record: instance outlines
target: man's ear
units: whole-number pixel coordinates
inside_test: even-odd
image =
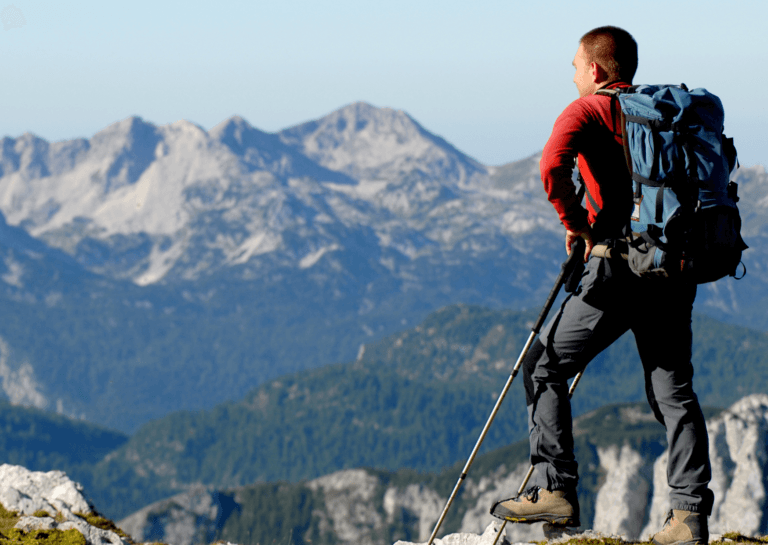
[[[608,80],[608,76],[605,70],[599,65],[595,62],[591,62],[590,65],[589,73],[593,83],[598,84],[598,85],[607,81]]]

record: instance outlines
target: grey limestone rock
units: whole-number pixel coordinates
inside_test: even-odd
[[[84,494],[81,485],[69,479],[64,472],[59,471],[41,472],[33,472],[19,466],[4,464],[0,468],[0,502],[9,510],[15,511],[25,515],[30,515],[37,511],[82,513],[89,514],[93,512],[92,505]]]
[[[592,527],[599,532],[623,535],[634,538],[639,536],[645,516],[653,477],[653,460],[625,444],[624,446],[615,445],[605,448],[597,448],[601,469],[606,473],[605,482],[598,492],[595,502],[595,516]]]
[[[511,545],[505,536],[500,537],[496,542],[496,538],[501,526],[501,521],[492,521],[485,529],[482,534],[470,533],[460,533],[450,534],[442,538],[438,538],[433,541],[434,545]],[[397,541],[394,545],[416,545],[409,542],[401,541]]]
[[[221,494],[198,485],[188,491],[147,506],[119,522],[119,526],[136,541],[160,541],[174,545],[187,545],[212,542],[224,508]]]
[[[126,541],[121,538],[117,533],[92,526],[77,514],[94,514],[93,506],[85,495],[81,485],[71,480],[62,471],[36,472],[30,471],[23,467],[4,464],[0,467],[0,501],[6,510],[22,515],[15,527],[24,531],[57,529],[63,531],[74,529],[82,533],[89,545],[127,545]],[[52,516],[30,516],[43,510]]]
[[[325,508],[323,513],[317,513],[320,519],[321,531],[325,528],[330,529],[336,534],[339,543],[345,543],[365,545],[374,545],[373,533],[384,528],[385,519],[375,506],[374,501],[375,496],[381,493],[379,479],[363,469],[340,471],[308,482],[309,489],[322,492],[325,499]]]
[[[402,489],[392,487],[388,488],[384,495],[383,506],[387,516],[387,521],[391,523],[400,509],[414,514],[418,519],[418,535],[421,540],[428,539],[433,529],[434,523],[439,517],[442,511],[445,500],[434,491],[423,485],[412,484]]]

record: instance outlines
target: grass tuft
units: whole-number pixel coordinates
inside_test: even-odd
[[[633,542],[629,542],[614,538],[589,538],[575,537],[567,541],[558,541],[558,545],[652,545],[651,541]],[[710,542],[710,545],[732,545],[734,542],[742,544],[765,545],[768,541],[768,536],[754,537],[748,537],[736,532],[731,532],[723,535],[722,540]],[[537,545],[547,545],[547,541],[537,542]]]
[[[12,530],[15,525],[19,520],[19,516],[16,512],[8,511],[0,502],[0,534],[5,535]]]
[[[768,536],[752,537],[745,536],[736,532],[729,532],[722,535],[723,539],[720,543],[736,542],[739,543],[748,543],[761,544],[768,543]]]
[[[78,517],[82,519],[92,526],[104,530],[114,532],[122,538],[130,543],[133,543],[133,541],[128,534],[127,534],[121,529],[111,520],[106,518],[95,512],[89,514],[81,513],[75,513]]]
[[[0,545],[86,545],[86,540],[82,533],[75,529],[63,530],[54,529],[36,530],[27,532],[14,528],[21,517],[17,512],[9,511],[0,503]],[[111,521],[96,513],[88,514],[76,513],[76,515],[92,526],[114,532],[130,544],[134,543],[131,538]],[[47,511],[39,510],[32,515],[38,517],[51,517]],[[56,522],[64,522],[63,513],[57,513],[55,518]]]

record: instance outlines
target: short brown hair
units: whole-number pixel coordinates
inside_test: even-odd
[[[612,26],[602,26],[594,29],[584,35],[579,42],[583,45],[588,63],[595,62],[606,72],[610,80],[631,83],[637,69],[638,61],[638,53],[637,44],[633,37],[626,31],[620,28]]]

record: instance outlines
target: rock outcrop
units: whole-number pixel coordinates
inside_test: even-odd
[[[460,533],[450,534],[442,538],[436,538],[433,545],[510,545],[509,541],[503,536],[497,540],[497,535],[502,524],[501,521],[490,522],[482,534],[466,533]],[[411,542],[397,541],[394,545],[413,545]]]
[[[122,538],[116,532],[94,526],[87,521],[89,515],[96,516],[92,505],[84,494],[80,484],[72,481],[62,471],[34,472],[18,466],[3,464],[0,468],[0,502],[7,511],[17,513],[20,517],[14,528],[27,532],[38,530],[76,530],[83,535],[88,545],[127,545],[127,541]]]
[[[606,473],[605,482],[597,494],[593,527],[600,531],[636,537],[640,535],[647,507],[653,468],[650,458],[626,445],[597,449],[601,467]]]
[[[188,545],[214,542],[217,528],[225,513],[228,502],[220,493],[201,487],[195,487],[189,491],[147,506],[118,523],[120,527],[137,541],[144,542],[163,542],[175,545]]]

